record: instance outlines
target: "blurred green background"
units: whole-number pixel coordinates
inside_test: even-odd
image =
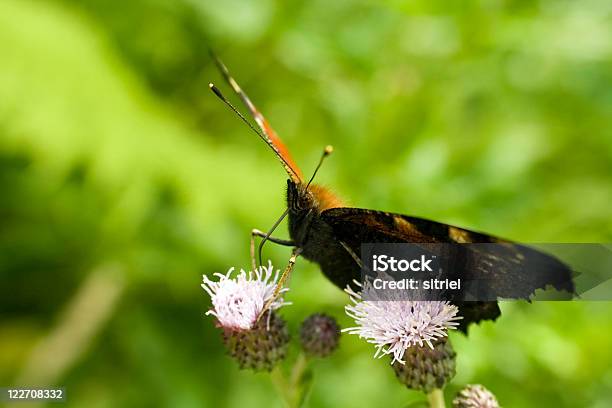
[[[203,316],[211,303],[200,287],[201,275],[249,265],[249,229],[268,229],[284,208],[285,175],[273,155],[207,89],[210,81],[223,85],[208,56],[206,47],[213,46],[292,150],[306,174],[311,172],[325,144],[334,144],[336,152],[318,175],[318,182],[332,186],[352,205],[422,216],[526,242],[612,242],[612,5],[608,0],[472,1],[346,1],[134,0],[129,2],[2,0],[0,12],[0,386],[46,385],[66,387],[69,407],[171,406],[176,407],[281,407],[281,403],[267,375],[240,371],[224,351],[212,318]],[[500,321],[472,328],[469,338],[452,334],[458,357],[458,373],[447,392],[448,398],[465,383],[483,383],[495,393],[504,407],[608,407],[612,405],[612,304],[606,303],[503,303]],[[344,336],[337,354],[315,363],[315,381],[309,407],[400,407],[424,397],[399,385],[386,359],[372,360],[373,348],[354,336]],[[346,297],[303,259],[295,270],[288,299],[295,304],[282,310],[294,333],[307,314],[322,310],[337,317],[345,328],[352,323],[342,314]],[[265,252],[281,268],[290,250],[267,245]]]

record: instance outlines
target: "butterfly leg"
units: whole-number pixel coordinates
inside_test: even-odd
[[[288,264],[282,273],[272,296],[265,304],[262,310],[259,315],[257,320],[259,320],[271,306],[280,294],[283,287],[285,283],[289,277],[292,270],[295,264],[297,257],[301,254],[302,250],[301,248],[294,248],[291,256],[289,260]]]
[[[256,263],[255,252],[255,237],[265,238],[267,235],[266,233],[257,229],[252,229],[251,233],[250,248],[250,254],[253,270],[254,272],[257,267]],[[295,243],[291,240],[286,240],[268,236],[267,240],[268,240],[279,245],[286,246],[295,246]]]
[[[359,267],[359,268],[363,268],[363,264],[361,260],[353,250],[343,241],[339,241],[342,246],[353,259],[355,262]]]

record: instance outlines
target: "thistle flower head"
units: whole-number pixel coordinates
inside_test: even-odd
[[[481,385],[468,385],[458,393],[453,402],[453,408],[499,408],[499,404],[495,397],[491,392]]]
[[[286,357],[290,335],[286,324],[284,320],[274,312],[266,311],[264,317],[255,323],[251,329],[238,331],[234,330],[224,329],[222,335],[223,342],[230,356],[234,358],[238,363],[241,369],[252,369],[255,371],[270,371],[277,364]]]
[[[290,338],[286,322],[274,311],[286,304],[281,295],[289,289],[282,289],[279,297],[272,302],[268,310],[258,319],[268,301],[272,299],[278,282],[278,271],[273,275],[272,263],[269,263],[267,268],[263,266],[252,272],[241,271],[235,278],[231,277],[234,267],[225,274],[214,274],[219,278],[217,282],[210,280],[207,276],[203,276],[202,288],[211,296],[213,308],[205,314],[216,316],[217,324],[222,330],[222,337],[229,354],[236,360],[241,368],[248,368],[258,371],[265,370],[269,371],[286,356],[288,343]]]
[[[434,348],[415,346],[407,349],[404,357],[407,364],[402,364],[397,361],[391,364],[399,381],[407,387],[411,389],[418,390],[428,393],[437,388],[441,389],[455,376],[456,358],[456,354],[448,338],[442,338],[434,343]]]
[[[231,278],[234,268],[230,269],[225,275],[218,273],[213,274],[220,279],[216,282],[211,280],[204,274],[202,288],[211,296],[213,308],[205,314],[215,316],[219,325],[225,329],[236,330],[248,330],[253,328],[267,301],[273,298],[279,275],[278,269],[273,275],[273,268],[270,261],[268,267],[260,266],[257,270],[246,273],[243,269],[235,278]],[[282,295],[289,289],[282,288],[279,297],[270,305],[270,312],[290,303],[284,302]]]
[[[323,314],[318,313],[310,316],[303,321],[300,330],[300,339],[302,348],[307,355],[317,357],[325,357],[331,354],[338,346],[340,335],[340,329],[336,321],[333,317]]]
[[[393,354],[392,364],[396,362],[404,363],[404,354],[409,347],[420,346],[426,345],[433,350],[435,341],[446,336],[448,329],[455,329],[461,317],[457,316],[458,308],[445,301],[415,301],[391,298],[388,294],[382,299],[379,291],[368,291],[367,301],[362,299],[362,292],[355,292],[348,286],[346,292],[350,295],[351,303],[345,306],[345,313],[354,319],[357,326],[342,330],[352,334],[356,334],[365,339],[369,342],[375,344],[377,349],[375,357],[381,357],[387,354]]]

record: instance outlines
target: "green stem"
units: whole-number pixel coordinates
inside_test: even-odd
[[[298,356],[294,364],[291,375],[289,386],[289,393],[291,397],[291,408],[300,408],[305,400],[305,394],[309,390],[304,388],[303,377],[308,367],[308,360],[305,354],[302,351]]]
[[[298,357],[294,365],[292,370],[291,381],[292,388],[298,385],[304,372],[307,367],[308,361],[306,356],[302,351],[298,356]]]
[[[287,379],[280,367],[276,367],[271,373],[271,379],[276,389],[282,397],[286,407],[289,408],[300,408],[304,401],[305,394],[309,390],[304,388],[303,377],[308,367],[308,360],[304,353],[300,353],[293,366],[289,380]]]
[[[292,408],[291,402],[291,398],[289,394],[288,386],[283,373],[280,367],[275,367],[270,374],[271,381],[279,394],[280,394],[284,402],[284,406],[288,408]]]
[[[430,407],[433,408],[445,408],[445,404],[443,391],[440,389],[435,389],[432,391],[427,395]]]

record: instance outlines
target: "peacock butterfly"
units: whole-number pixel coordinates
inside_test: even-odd
[[[361,278],[361,245],[367,243],[419,243],[428,244],[447,243],[456,244],[479,243],[502,243],[506,249],[502,256],[490,257],[479,263],[479,254],[475,251],[469,255],[478,266],[479,273],[494,277],[501,287],[514,287],[518,297],[527,299],[537,289],[551,285],[560,290],[574,292],[570,268],[554,257],[527,247],[490,235],[426,219],[381,211],[347,207],[330,189],[311,183],[324,160],[333,151],[330,146],[326,147],[313,175],[306,181],[287,148],[264,117],[230,74],[227,67],[211,52],[214,61],[225,80],[241,100],[258,126],[253,126],[227,99],[215,85],[209,84],[211,90],[229,107],[269,146],[283,166],[288,176],[286,197],[287,209],[269,231],[252,230],[251,255],[255,268],[254,237],[263,237],[259,245],[259,263],[263,245],[267,241],[294,248],[278,288],[283,285],[298,256],[316,263],[328,279],[342,290]],[[468,324],[486,320],[495,320],[501,313],[497,301],[458,301],[457,305],[462,319],[460,329],[467,331]],[[272,237],[272,233],[285,217],[288,217],[289,240]],[[529,265],[536,265],[541,269],[536,278],[516,276],[516,264],[526,266],[518,271],[530,271]]]

